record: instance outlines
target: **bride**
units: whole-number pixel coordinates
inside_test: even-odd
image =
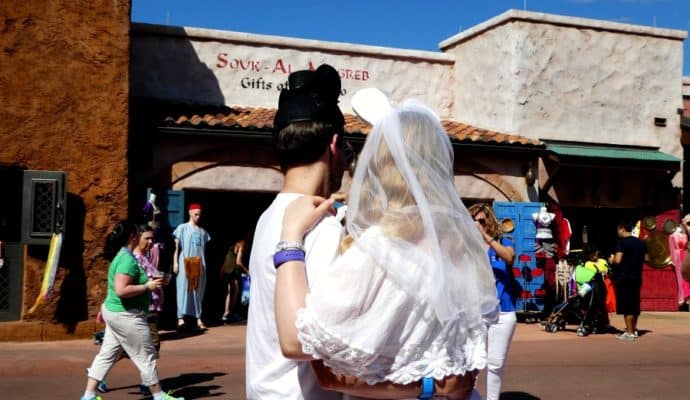
[[[486,321],[496,316],[497,304],[494,281],[482,239],[455,188],[453,169],[453,149],[437,115],[421,103],[409,100],[400,108],[393,108],[383,93],[375,89],[364,89],[352,98],[353,109],[364,119],[373,123],[373,128],[360,154],[348,198],[347,229],[355,241],[332,265],[319,267],[307,289],[302,252],[299,245],[307,232],[331,207],[333,201],[304,196],[290,205],[285,216],[281,240],[293,244],[292,248],[276,253],[276,317],[281,346],[297,341],[302,345],[300,359],[319,359],[336,374],[353,377],[370,385],[388,382],[404,385],[419,381],[424,385],[453,376],[471,376],[486,365]]]

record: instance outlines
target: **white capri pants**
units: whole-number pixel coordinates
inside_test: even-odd
[[[142,384],[149,386],[160,383],[156,367],[157,351],[152,343],[150,330],[145,312],[113,312],[102,306],[101,311],[106,324],[106,328],[101,348],[88,371],[88,376],[98,381],[102,381],[114,364],[118,361],[123,350],[127,353],[140,372]]]
[[[505,363],[517,322],[516,312],[500,312],[498,320],[495,324],[489,325],[488,331],[487,352],[487,372],[486,381],[487,385],[486,394],[486,400],[498,400],[500,396]],[[477,400],[481,399],[481,395],[475,389],[469,398],[472,400]]]

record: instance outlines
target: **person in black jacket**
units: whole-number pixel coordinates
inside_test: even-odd
[[[648,258],[647,246],[642,240],[632,235],[633,224],[629,222],[622,222],[617,225],[617,233],[620,238],[615,248],[611,263],[613,267],[617,302],[617,314],[624,316],[625,326],[625,332],[616,336],[617,339],[629,341],[637,340],[638,335],[637,324],[640,311],[640,295],[642,283],[642,270],[643,264]]]

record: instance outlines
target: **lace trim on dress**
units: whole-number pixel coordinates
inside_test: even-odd
[[[439,336],[429,345],[403,345],[393,357],[374,354],[351,345],[348,341],[329,331],[310,311],[302,307],[297,314],[296,325],[303,352],[323,361],[334,373],[349,376],[354,376],[370,385],[385,381],[401,384],[406,384],[417,381],[425,377],[432,377],[437,380],[449,375],[462,375],[469,371],[486,368],[486,328],[482,323],[470,329],[459,326],[467,322],[462,319],[448,322]]]

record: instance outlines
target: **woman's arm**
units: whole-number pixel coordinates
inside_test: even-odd
[[[294,360],[312,360],[311,356],[303,353],[301,345],[297,337],[297,331],[295,324],[297,317],[297,311],[305,306],[305,299],[308,289],[304,261],[290,261],[283,264],[277,269],[276,274],[274,305],[276,322],[281,350],[285,357]],[[328,213],[334,201],[318,197],[304,196],[292,202],[285,211],[281,240],[301,243],[306,233]]]
[[[690,282],[690,250],[686,250],[686,253],[684,258],[681,264],[681,273],[683,277],[686,281]]]
[[[132,276],[120,273],[116,273],[114,279],[114,287],[116,295],[120,298],[129,298],[139,296],[148,290],[152,291],[161,287],[162,285],[162,278],[156,278],[150,279],[144,284],[132,284]]]
[[[280,345],[282,353],[286,358],[298,361],[303,360],[312,360],[311,356],[303,353],[302,348],[297,336],[297,330],[295,324],[297,317],[297,311],[305,306],[305,298],[308,291],[305,268],[305,263],[302,261],[291,261],[283,264],[276,272],[275,297],[274,301],[275,315]]]
[[[489,241],[489,246],[495,250],[496,255],[500,258],[505,262],[507,266],[513,265],[515,257],[515,249],[511,246],[503,245],[500,240],[491,238]]]
[[[236,264],[240,269],[240,270],[246,274],[249,274],[248,268],[244,265],[243,258],[243,254],[245,249],[245,245],[243,244],[239,246],[236,256]]]

